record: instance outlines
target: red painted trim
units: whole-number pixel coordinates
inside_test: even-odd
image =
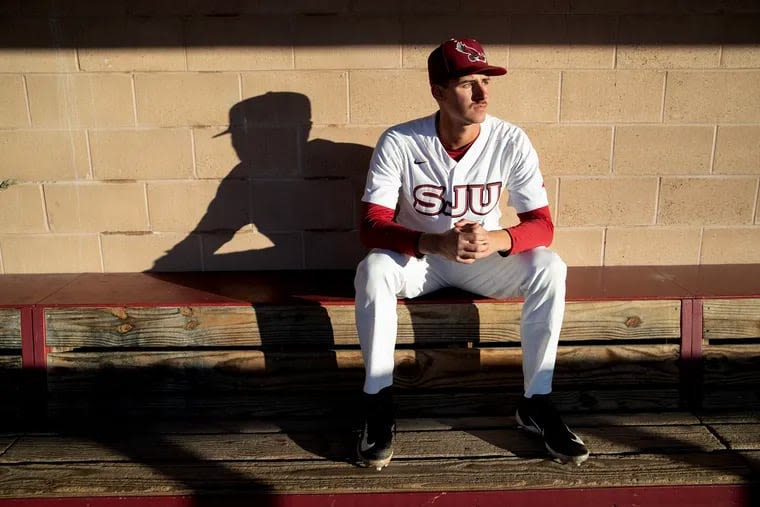
[[[274,306],[281,306],[291,304],[297,305],[298,301],[286,301],[276,302],[247,302],[243,301],[223,302],[184,301],[172,302],[148,303],[137,301],[128,301],[116,303],[85,303],[44,303],[46,308],[114,308],[122,307],[145,308],[205,307],[240,307],[251,306],[255,307]],[[459,295],[447,297],[434,297],[430,298],[426,295],[411,299],[399,299],[398,303],[402,305],[427,304],[460,304],[471,303],[512,304],[522,302],[523,298],[518,297],[501,299],[495,299],[478,296],[469,298]],[[675,296],[646,295],[642,296],[606,296],[601,294],[597,296],[577,297],[567,297],[566,302],[613,301],[677,301],[681,297]],[[340,298],[320,296],[293,296],[298,299],[323,306],[339,306],[354,305],[356,299],[350,298]],[[739,299],[732,295],[731,299]]]
[[[693,348],[692,346],[693,340],[692,336],[693,332],[693,300],[689,299],[683,299],[681,302],[681,348],[680,357],[682,361],[686,362],[691,360],[693,355]]]
[[[254,506],[269,507],[365,507],[414,507],[428,505],[439,507],[459,507],[463,506],[500,507],[507,505],[529,505],[533,507],[583,507],[599,505],[612,505],[623,507],[750,507],[756,493],[750,485],[719,485],[715,486],[671,486],[649,487],[554,489],[534,490],[373,493],[351,494],[315,494],[230,496],[216,495],[207,497],[199,496],[107,497],[0,499],[0,507],[197,507],[201,505],[212,505],[222,507]]]
[[[33,314],[33,307],[28,306],[20,308],[21,342],[22,369],[32,369],[35,367],[34,342]]]
[[[703,396],[703,363],[703,300],[699,298],[682,300],[681,356],[681,385],[682,399],[689,409],[700,409]]]
[[[692,327],[692,355],[695,360],[701,360],[703,352],[704,326],[704,299],[698,298],[693,300]]]
[[[703,316],[704,302],[702,298],[698,298],[693,300],[692,315],[692,328],[691,339],[692,361],[691,359],[692,369],[691,374],[693,385],[693,407],[697,409],[701,408],[704,395],[704,373],[703,350],[704,326]]]
[[[33,308],[33,323],[34,345],[34,367],[37,369],[44,370],[47,366],[46,329],[45,318],[45,307],[35,305]]]
[[[134,301],[125,301],[127,302],[97,304],[93,303],[79,304],[81,303],[45,303],[43,308],[49,308],[53,309],[62,308],[117,308],[121,307],[142,308],[166,308],[189,307],[235,307],[258,306],[262,304],[253,304],[242,301],[230,302],[204,302],[200,301],[194,302],[171,302],[149,303]],[[277,305],[288,304],[286,303],[274,303]]]

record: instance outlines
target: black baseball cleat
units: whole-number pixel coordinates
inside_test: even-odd
[[[391,387],[387,387],[373,395],[362,393],[362,403],[364,410],[364,422],[357,441],[357,454],[360,465],[375,468],[379,471],[390,463],[393,453],[393,439],[395,431],[395,425]]]
[[[516,419],[519,427],[530,432],[541,436],[549,453],[563,463],[573,463],[579,466],[589,457],[589,452],[582,440],[568,428],[561,418],[548,395],[535,395],[530,398],[522,398],[516,412]]]

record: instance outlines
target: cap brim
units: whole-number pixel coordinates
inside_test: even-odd
[[[498,76],[507,74],[507,69],[503,67],[488,65],[490,66],[485,66],[471,67],[463,69],[459,72],[457,72],[457,77],[473,74],[480,74],[490,76]]]
[[[507,69],[503,67],[495,66],[488,66],[486,71],[481,70],[480,73],[491,76],[498,76],[507,74]]]
[[[216,138],[227,134],[231,133],[231,127],[228,127],[227,129],[213,136],[212,137],[212,138]]]
[[[431,79],[431,84],[435,82],[441,82],[450,79],[457,79],[463,76],[474,75],[479,74],[489,76],[499,76],[507,74],[507,69],[503,67],[486,65],[487,66],[474,66],[461,69],[458,72],[450,74],[446,76],[439,76],[441,78]]]

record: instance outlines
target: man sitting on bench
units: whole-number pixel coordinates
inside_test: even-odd
[[[450,285],[491,298],[525,297],[521,322],[524,383],[524,395],[515,412],[519,426],[542,437],[549,452],[563,462],[583,463],[589,455],[584,443],[562,422],[549,397],[564,310],[566,266],[557,254],[546,248],[553,240],[553,225],[536,153],[525,133],[517,127],[487,114],[490,77],[506,74],[506,68],[490,65],[479,42],[468,37],[444,41],[428,58],[429,84],[440,109],[434,114],[392,127],[381,136],[372,156],[363,199],[362,242],[372,250],[358,266],[355,280],[356,298],[356,322],[365,365],[363,396],[364,424],[357,443],[359,462],[380,469],[391,462],[394,426],[392,390],[397,323],[397,297],[413,298]],[[500,228],[499,200],[504,189],[509,192],[509,204],[516,209],[520,223],[506,229]]]

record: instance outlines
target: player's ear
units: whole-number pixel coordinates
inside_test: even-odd
[[[432,84],[431,87],[431,93],[435,100],[440,100],[443,98],[443,86],[439,84]]]

